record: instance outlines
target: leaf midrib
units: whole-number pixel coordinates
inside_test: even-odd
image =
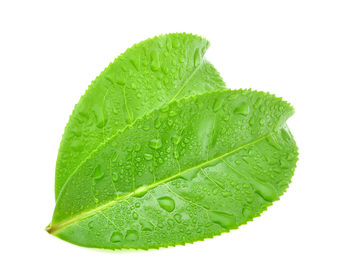
[[[210,160],[204,162],[195,166],[182,171],[162,180],[155,182],[145,187],[141,187],[130,193],[123,196],[119,197],[114,200],[108,202],[98,207],[82,213],[69,219],[66,221],[59,223],[55,225],[48,225],[46,229],[50,234],[54,234],[65,227],[87,218],[100,212],[114,205],[122,202],[127,200],[132,197],[142,193],[148,192],[148,191],[176,178],[188,172],[202,167],[232,154],[247,147],[255,144],[265,139],[272,134],[271,132],[263,136],[245,144],[227,153],[221,155]]]
[[[143,116],[138,119],[134,120],[135,121],[130,124],[126,125],[124,128],[117,131],[115,133],[98,145],[97,145],[95,149],[91,151],[89,155],[84,159],[82,160],[68,177],[64,184],[63,184],[58,197],[57,198],[56,202],[58,202],[65,187],[72,177],[77,171],[86,161],[90,159],[93,154],[99,149],[101,148],[111,140],[119,134],[123,133],[126,129],[133,126],[138,120],[143,118],[145,116]],[[202,66],[206,60],[203,56],[203,58],[200,64],[193,71],[189,76],[183,83],[176,92],[171,100],[163,104],[169,104],[175,100],[178,95],[182,92],[185,87]],[[153,109],[148,112],[148,114],[152,112],[157,109]]]

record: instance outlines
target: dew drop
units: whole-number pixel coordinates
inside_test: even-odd
[[[277,199],[277,194],[273,186],[269,184],[265,183],[264,184],[256,182],[252,182],[256,192],[257,193],[264,199],[271,202]]]
[[[176,135],[174,136],[172,136],[171,139],[172,143],[176,145],[179,144],[179,143],[181,139],[181,137]]]
[[[194,66],[197,67],[200,65],[201,58],[200,53],[198,47],[195,51],[194,56]]]
[[[122,242],[120,241],[124,238],[123,237],[122,233],[118,232],[113,232],[110,238],[110,241],[114,243],[115,243]]]
[[[246,116],[249,114],[249,106],[246,102],[242,102],[234,111],[236,114],[240,114]]]
[[[93,221],[90,221],[88,224],[88,227],[91,231],[93,228]]]
[[[170,51],[172,47],[171,42],[170,38],[169,40],[168,38],[166,41],[166,47],[168,51]]]
[[[153,159],[153,155],[146,153],[144,155],[145,160],[152,160]]]
[[[173,219],[168,219],[167,224],[168,222],[168,225],[172,227],[172,225],[173,227],[175,223]]]
[[[162,144],[162,141],[159,139],[153,139],[149,141],[149,146],[153,149],[157,149],[161,148]]]
[[[161,122],[159,116],[155,121],[154,125],[157,130],[161,125]]]
[[[159,56],[157,51],[153,50],[152,52],[151,50],[151,69],[154,71],[158,71],[160,68]]]
[[[117,181],[119,177],[117,173],[115,171],[112,175],[112,179],[115,183]]]
[[[282,137],[284,141],[288,142],[291,138],[291,133],[290,133],[288,128],[285,126],[281,128],[280,132]]]
[[[244,208],[242,212],[244,217],[247,219],[251,218],[253,216],[253,212],[252,209],[248,208]]]
[[[141,144],[140,143],[136,143],[134,147],[134,149],[136,152],[140,151],[141,147]]]
[[[160,206],[162,208],[168,212],[172,212],[175,208],[175,202],[172,198],[165,196],[166,197],[162,197],[157,199],[158,203]]]
[[[181,215],[180,214],[176,214],[175,213],[174,218],[177,223],[180,223],[181,221]]]
[[[217,224],[226,229],[229,229],[234,227],[235,225],[236,227],[236,220],[234,216],[230,214],[224,212],[214,211],[209,211],[209,216],[212,221]]]
[[[102,171],[101,165],[99,165],[94,169],[93,178],[96,180],[101,179],[104,175],[104,173]]]
[[[172,117],[176,116],[177,115],[176,111],[172,110],[169,112],[169,116]]]
[[[138,214],[135,212],[133,212],[132,216],[134,220],[137,220],[138,218]]]
[[[137,71],[139,71],[140,66],[139,63],[139,58],[134,56],[132,56],[130,62],[131,60],[132,65],[134,66]]]
[[[153,230],[153,226],[150,222],[143,220],[139,223],[141,224],[141,231],[151,231]]]
[[[225,98],[224,97],[220,97],[216,99],[213,106],[213,111],[216,112],[221,109]]]
[[[175,39],[172,40],[172,46],[173,48],[177,48],[181,45],[180,44],[179,40],[175,38]]]
[[[126,234],[126,235],[125,239],[129,241],[134,241],[138,240],[139,236],[137,231],[133,230],[128,230]]]

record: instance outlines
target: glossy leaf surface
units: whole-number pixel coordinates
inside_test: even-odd
[[[182,99],[146,114],[106,139],[77,167],[64,186],[57,201],[53,219],[48,231],[65,240],[83,246],[113,249],[122,248],[140,248],[144,249],[164,247],[196,241],[211,237],[233,229],[257,216],[282,195],[290,182],[295,168],[297,157],[297,147],[285,123],[294,111],[289,104],[274,96],[260,92],[254,92],[247,90],[223,90]]]
[[[208,41],[200,37],[188,34],[169,34],[146,40],[130,48],[120,56],[103,71],[90,86],[75,108],[66,127],[59,150],[56,168],[55,193],[57,199],[63,187],[69,178],[77,168],[89,155],[94,150],[118,131],[133,123],[137,119],[167,103],[175,99],[179,99],[183,97],[224,88],[225,84],[215,69],[208,61],[204,59],[204,55],[209,45]]]

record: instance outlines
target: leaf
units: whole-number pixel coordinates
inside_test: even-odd
[[[57,201],[52,221],[47,231],[62,239],[81,246],[111,249],[128,248],[145,249],[172,246],[209,238],[238,227],[257,216],[282,195],[290,183],[297,160],[297,147],[285,123],[294,111],[289,104],[272,95],[248,90],[222,90],[173,101],[168,105],[144,115],[130,125],[111,136],[85,159],[73,173],[63,188]]]
[[[120,56],[103,71],[90,86],[75,108],[66,127],[59,150],[56,168],[55,195],[57,199],[63,186],[78,167],[94,150],[118,131],[133,123],[137,119],[171,101],[175,99],[215,90],[226,87],[224,83],[216,70],[208,61],[204,59],[204,55],[209,45],[208,41],[200,37],[188,34],[169,34],[146,40],[130,48]]]

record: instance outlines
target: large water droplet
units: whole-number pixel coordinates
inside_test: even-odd
[[[200,65],[201,58],[200,53],[198,47],[195,51],[194,56],[194,66],[197,67]]]
[[[140,223],[142,227],[141,228],[142,231],[152,231],[153,229],[153,225],[149,222],[145,220],[142,220]]]
[[[264,199],[271,202],[277,199],[277,194],[275,189],[272,185],[265,183],[264,184],[257,182],[252,182],[253,185],[257,193]]]
[[[246,102],[242,102],[234,111],[236,114],[240,114],[245,116],[249,114],[249,106]]]
[[[126,234],[126,235],[125,239],[129,241],[134,241],[138,240],[139,236],[137,231],[133,230],[128,230]]]
[[[213,106],[213,111],[216,112],[221,109],[222,106],[225,98],[224,97],[220,97],[216,99]]]
[[[101,165],[97,165],[99,166],[95,167],[93,175],[93,178],[96,180],[101,179],[104,175],[104,173],[102,171]]]
[[[153,155],[146,153],[144,155],[145,160],[152,160],[153,156]]]
[[[149,141],[149,146],[154,149],[158,149],[161,148],[162,144],[162,141],[159,139],[153,139]]]
[[[118,232],[113,232],[110,238],[110,241],[114,243],[115,243],[122,242],[120,241],[124,238],[123,237],[122,233]]]
[[[158,198],[157,200],[160,206],[160,207],[169,212],[172,212],[175,208],[175,201],[171,198],[166,196],[164,197]]]
[[[209,216],[212,221],[217,224],[226,229],[230,229],[236,226],[236,220],[234,215],[223,212],[215,211],[209,211]]]
[[[154,125],[157,130],[161,125],[161,121],[159,117],[155,120],[155,121]]]
[[[139,70],[139,66],[140,68],[139,62],[140,64],[139,59],[139,57],[137,56],[131,56],[131,60],[130,60],[132,64],[135,68],[138,72]]]
[[[182,174],[181,177],[182,178],[186,180],[191,181],[197,176],[200,170],[201,169],[192,169]]]
[[[151,50],[151,69],[154,71],[158,71],[160,68],[159,56],[157,51],[153,50],[152,52]]]

